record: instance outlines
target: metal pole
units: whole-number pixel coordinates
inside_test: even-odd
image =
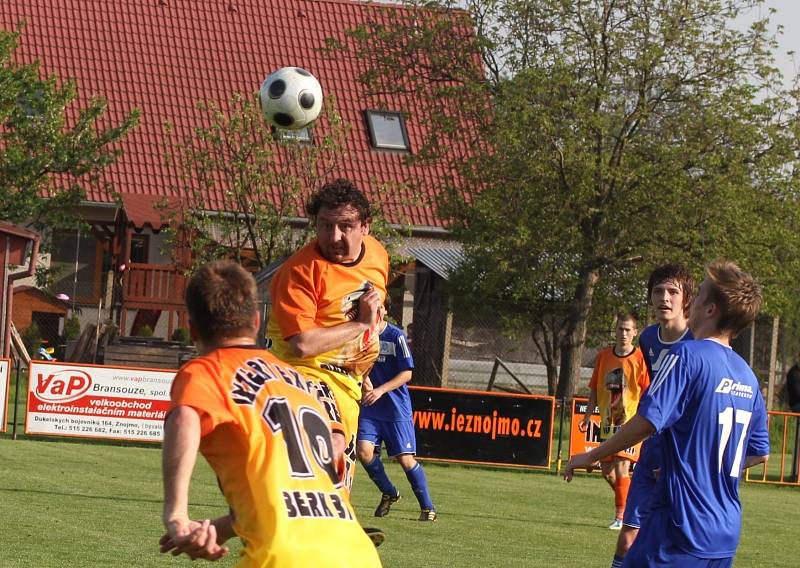
[[[79,224],[78,227],[76,241],[75,257],[74,270],[73,285],[72,298],[73,301],[72,306],[72,312],[75,313],[75,306],[77,291],[77,284],[79,264],[79,248],[80,246],[81,228]]]
[[[13,418],[12,433],[12,439],[15,440],[17,439],[17,424],[18,404],[20,384],[20,372],[21,362],[18,358],[16,361],[16,376],[15,383],[14,406]]]

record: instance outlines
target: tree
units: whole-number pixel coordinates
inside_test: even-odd
[[[171,137],[167,160],[178,171],[181,184],[175,192],[183,196],[179,207],[172,210],[174,222],[170,231],[172,245],[178,242],[188,245],[194,265],[224,257],[250,262],[254,268],[262,269],[276,259],[289,254],[307,239],[309,234],[297,231],[295,226],[302,216],[304,200],[329,175],[342,151],[346,129],[335,109],[335,102],[330,95],[325,100],[324,118],[329,129],[312,128],[315,144],[304,143],[290,133],[273,130],[265,120],[254,98],[235,93],[224,109],[213,103],[198,103],[207,118],[207,125],[197,126],[189,136]],[[168,132],[174,133],[169,124]]]
[[[134,110],[124,115],[117,125],[108,127],[105,115],[107,102],[97,96],[78,109],[77,86],[73,80],[61,81],[54,75],[43,77],[38,63],[27,64],[15,62],[14,55],[21,33],[0,30],[0,219],[39,230],[56,227],[75,226],[75,208],[86,195],[86,187],[102,185],[100,173],[117,159],[121,152],[117,144],[138,122],[138,111]]]
[[[444,191],[439,211],[450,219],[453,236],[463,242],[468,262],[460,272],[461,288],[469,288],[512,322],[528,316],[548,326],[558,338],[560,363],[557,397],[572,396],[589,325],[615,304],[642,304],[642,277],[655,263],[679,259],[696,268],[719,255],[734,258],[761,278],[767,290],[768,310],[779,311],[790,303],[785,292],[798,278],[797,187],[797,94],[783,92],[780,75],[774,67],[765,20],[743,33],[732,28],[731,21],[743,10],[760,2],[709,0],[469,0],[463,13],[447,2],[429,2],[410,5],[411,10],[387,10],[378,21],[350,34],[351,48],[368,62],[370,69],[362,78],[374,92],[416,91],[443,110],[433,114],[428,159],[442,159],[443,136],[455,147],[469,146],[471,152],[450,158],[458,174]],[[471,17],[475,35],[464,35],[464,15]],[[482,72],[475,72],[475,60],[483,63]]]

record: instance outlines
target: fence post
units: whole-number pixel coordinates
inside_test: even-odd
[[[556,464],[557,462],[556,475],[560,474],[561,463],[561,453],[562,449],[563,429],[564,419],[566,404],[566,398],[561,398],[563,399],[558,399],[561,405],[559,425],[558,441],[557,448],[557,456]]]

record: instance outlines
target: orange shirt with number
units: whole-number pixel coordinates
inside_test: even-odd
[[[230,347],[217,350],[189,362],[179,370],[172,385],[171,408],[181,405],[192,407],[200,415],[201,437],[200,450],[217,475],[222,490],[235,516],[234,529],[244,543],[237,566],[244,567],[380,567],[380,561],[373,545],[358,523],[348,499],[339,483],[332,459],[331,429],[326,410],[318,399],[318,383],[303,376],[265,350],[247,347]]]

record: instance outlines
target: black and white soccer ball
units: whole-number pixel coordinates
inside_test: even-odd
[[[259,95],[262,111],[269,122],[280,129],[299,130],[307,126],[317,118],[322,108],[323,93],[319,81],[310,73],[304,69],[297,67],[283,67],[270,74],[261,85]]]

